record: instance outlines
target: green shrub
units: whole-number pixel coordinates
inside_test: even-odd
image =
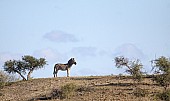
[[[14,82],[18,80],[20,79],[18,78],[14,75],[10,75],[6,73],[5,72],[0,70],[0,82]]]
[[[2,71],[0,71],[0,88],[3,88],[5,85],[9,80],[9,76]]]
[[[158,85],[164,87],[164,89],[165,91],[170,84],[170,74],[168,73],[169,74],[164,74],[154,75],[152,79],[154,81],[158,83]]]
[[[170,59],[163,56],[157,59],[153,60],[152,61],[153,69],[151,70],[155,70],[154,73],[157,74],[153,76],[153,81],[157,82],[158,84],[159,85],[165,88],[163,89],[166,90],[170,84]]]
[[[68,83],[70,84],[67,84],[61,87],[61,98],[69,98],[73,96],[76,90],[76,85],[72,83]]]
[[[0,88],[2,88],[7,84],[9,84],[9,82],[13,82],[18,80],[20,80],[13,75],[10,75],[6,73],[5,72],[0,70]]]
[[[162,92],[157,94],[157,97],[162,100],[165,101],[170,101],[170,89],[164,91]]]
[[[67,84],[63,86],[62,85],[60,89],[54,89],[51,94],[51,97],[49,98],[54,99],[68,99],[75,95],[77,93],[82,95],[84,92],[90,92],[94,91],[94,88],[92,88],[88,86],[76,86],[76,85],[72,83],[69,83]]]

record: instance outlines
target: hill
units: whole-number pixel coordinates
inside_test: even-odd
[[[27,81],[20,81],[12,83],[4,87],[0,90],[0,100],[3,101],[39,101],[43,100],[52,101],[61,101],[59,100],[66,101],[145,101],[153,101],[155,98],[155,94],[161,90],[161,87],[158,86],[152,82],[151,78],[144,78],[144,80],[140,83],[136,86],[141,88],[144,90],[138,89],[134,89],[137,87],[133,84],[133,80],[129,77],[122,76],[121,78],[118,76],[90,76],[88,77],[74,77],[66,78],[68,77],[48,78],[44,78],[34,79]],[[71,86],[74,91],[72,93],[71,88],[66,94],[65,99],[61,93],[62,89],[61,89],[64,85]],[[63,89],[68,89],[69,88],[65,88]]]

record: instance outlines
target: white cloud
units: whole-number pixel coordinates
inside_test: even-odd
[[[78,40],[74,35],[66,33],[67,32],[59,31],[52,31],[50,32],[45,34],[44,37],[45,38],[51,41],[56,42],[66,43],[67,42],[77,42]]]
[[[95,53],[97,53],[97,49],[94,47],[74,47],[71,51],[70,53],[78,57],[84,57],[82,58],[87,57],[94,57],[98,54]]]

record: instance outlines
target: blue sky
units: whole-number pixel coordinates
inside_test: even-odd
[[[98,75],[103,75],[118,74],[124,71],[116,68],[113,60],[115,56],[122,56],[120,55],[133,59],[139,58],[144,65],[146,71],[150,71],[151,67],[149,61],[155,57],[164,56],[170,57],[170,1],[168,0],[23,0],[1,0],[0,3],[0,62],[1,69],[4,61],[11,59],[20,59],[24,55],[32,55],[37,58],[42,57],[46,58],[49,64],[43,69],[37,70],[31,75],[36,78],[43,77],[52,77],[53,67],[55,63],[66,63],[70,57],[75,57],[78,64],[71,69],[71,76]],[[59,71],[59,76],[65,76],[66,72]]]

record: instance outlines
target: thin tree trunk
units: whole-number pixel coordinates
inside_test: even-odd
[[[30,70],[28,73],[27,78],[28,81],[31,77],[31,74],[33,71],[34,70]]]
[[[23,78],[21,79],[26,80],[26,79],[19,71],[15,71]]]

